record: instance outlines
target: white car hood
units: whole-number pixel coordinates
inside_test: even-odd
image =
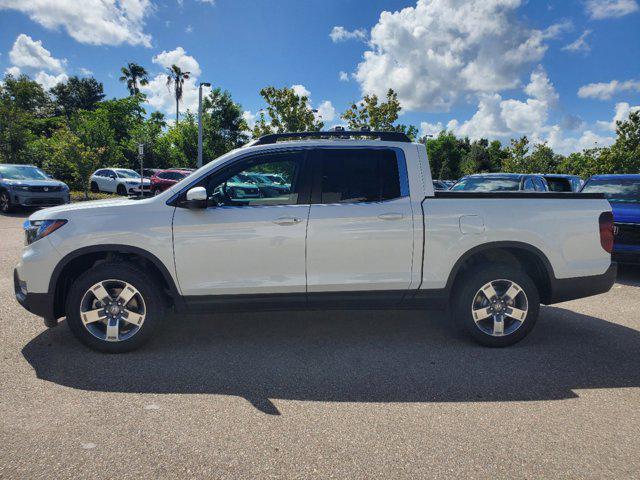
[[[111,213],[113,208],[125,208],[139,205],[148,202],[150,199],[136,200],[125,198],[117,198],[115,199],[110,199],[90,201],[84,201],[42,209],[33,213],[29,218],[29,220],[65,219],[68,215],[76,216],[81,215],[97,215]]]

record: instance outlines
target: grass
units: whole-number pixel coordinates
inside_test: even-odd
[[[108,193],[102,193],[104,192],[97,193],[89,192],[88,195],[89,199],[85,198],[85,195],[83,191],[77,191],[73,190],[70,192],[71,202],[79,202],[89,200],[113,199],[116,198],[126,198],[116,194]]]

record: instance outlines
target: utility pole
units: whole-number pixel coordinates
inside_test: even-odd
[[[197,168],[202,167],[203,161],[203,137],[202,114],[202,86],[210,87],[212,84],[205,82],[201,82],[199,85],[199,91],[198,114],[198,149]]]
[[[144,193],[143,192],[144,181],[143,168],[144,145],[144,144],[139,142],[138,147],[138,153],[140,165],[140,196],[142,197]]]

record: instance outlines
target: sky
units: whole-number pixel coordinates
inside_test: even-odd
[[[176,109],[166,84],[165,67],[176,64],[193,75],[186,85],[181,111],[197,109],[197,84],[204,81],[230,91],[250,124],[264,104],[258,91],[265,86],[290,87],[309,96],[310,103],[328,127],[342,124],[340,113],[367,94],[383,96],[390,87],[396,91],[404,109],[399,122],[416,125],[422,134],[437,134],[442,128],[473,139],[484,137],[504,141],[526,134],[532,142],[546,142],[560,154],[613,143],[615,136],[615,120],[625,119],[632,110],[640,108],[640,1],[634,0],[253,0],[0,0],[0,73],[26,73],[48,88],[72,75],[93,76],[103,83],[108,98],[126,96],[126,86],[118,80],[121,67],[132,61],[143,65],[150,74],[150,83],[142,90],[148,95],[147,111],[161,110],[170,116]]]

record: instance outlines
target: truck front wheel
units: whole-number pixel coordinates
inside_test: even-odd
[[[162,295],[162,290],[154,279],[134,265],[124,262],[108,262],[94,267],[82,274],[73,284],[67,297],[66,308],[67,323],[75,336],[87,346],[100,351],[110,353],[119,353],[136,349],[149,340],[161,321],[165,311],[165,301]]]
[[[540,303],[539,294],[535,284],[529,276],[520,269],[509,265],[496,265],[484,264],[473,268],[456,283],[452,292],[454,308],[453,309],[454,321],[476,340],[480,344],[492,347],[503,347],[511,345],[523,339],[533,328],[538,316]]]

